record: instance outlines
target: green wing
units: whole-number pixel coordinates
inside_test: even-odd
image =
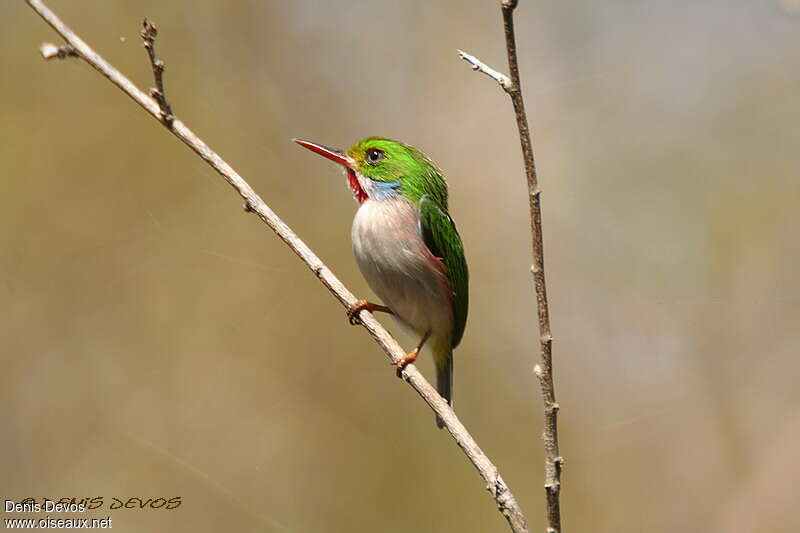
[[[453,301],[454,327],[452,341],[452,347],[456,347],[462,338],[466,322],[468,310],[468,281],[469,275],[462,242],[452,218],[433,198],[426,194],[422,196],[419,203],[421,232],[424,242],[432,253],[443,261],[447,278],[454,293]]]

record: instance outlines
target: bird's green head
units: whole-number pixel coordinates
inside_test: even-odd
[[[296,143],[337,163],[344,167],[348,178],[348,183],[357,201],[362,203],[368,200],[386,200],[400,195],[417,204],[422,196],[426,194],[430,196],[446,209],[447,205],[447,186],[441,172],[431,160],[418,149],[401,142],[379,137],[370,137],[357,142],[346,153],[313,142],[297,139],[293,139]]]

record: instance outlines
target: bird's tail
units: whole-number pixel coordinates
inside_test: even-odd
[[[434,352],[434,359],[436,368],[437,380],[437,389],[439,393],[448,403],[451,407],[453,404],[453,362],[452,349],[448,346],[444,346],[441,350],[437,349]],[[441,429],[444,425],[443,421],[437,414],[436,419],[437,427]]]

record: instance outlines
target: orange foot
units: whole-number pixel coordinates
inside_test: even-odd
[[[418,356],[420,351],[420,347],[417,347],[399,360],[393,362],[390,364],[397,367],[397,376],[401,377],[403,370],[410,364],[414,363]]]
[[[359,325],[361,322],[359,315],[362,310],[367,310],[371,312],[375,312],[377,311],[392,314],[394,313],[388,307],[363,300],[359,300],[347,309],[347,316],[351,325]]]

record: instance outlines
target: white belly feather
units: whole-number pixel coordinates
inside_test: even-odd
[[[393,311],[400,322],[420,337],[431,330],[433,339],[443,341],[450,338],[453,322],[451,292],[444,273],[438,268],[420,234],[418,209],[401,197],[382,200],[368,200],[361,205],[353,221],[352,238],[355,257],[362,274],[378,297]]]

